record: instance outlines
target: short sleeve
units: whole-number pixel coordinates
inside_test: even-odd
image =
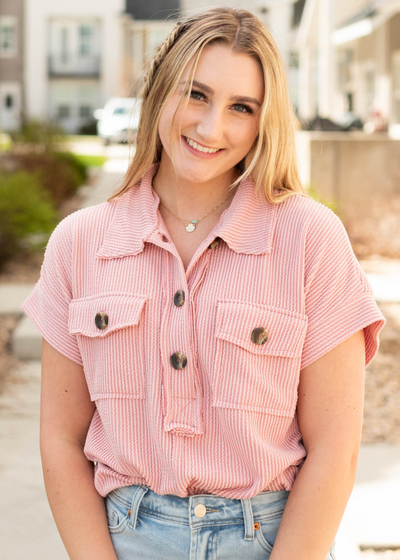
[[[308,326],[301,359],[301,370],[312,363],[358,331],[364,329],[366,355],[365,362],[366,367],[375,356],[379,348],[379,334],[386,321],[374,298],[372,288],[353,251],[346,231],[340,219],[329,209],[317,202],[319,211],[310,223],[308,229],[305,250],[304,286],[305,294],[305,312],[308,318]]]
[[[72,224],[71,215],[63,219],[53,231],[47,244],[41,269],[40,277],[33,290],[19,308],[31,319],[45,339],[62,354],[81,365],[83,364],[80,352],[75,335],[69,333],[68,327],[69,307],[72,297]]]

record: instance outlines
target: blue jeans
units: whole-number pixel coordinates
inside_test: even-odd
[[[267,560],[270,556],[276,537],[289,492],[285,490],[274,492],[264,492],[248,499],[233,499],[207,494],[200,494],[182,498],[173,494],[160,495],[151,490],[148,486],[138,484],[117,489],[106,495],[105,502],[110,534],[118,560]],[[335,559],[332,549],[325,560]]]

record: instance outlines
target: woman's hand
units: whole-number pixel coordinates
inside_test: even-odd
[[[364,330],[361,330],[301,371],[298,398],[297,412],[300,429],[307,454],[306,460],[297,476],[287,502],[270,560],[324,560],[328,554],[333,542],[354,484],[361,436],[364,392],[365,350]]]

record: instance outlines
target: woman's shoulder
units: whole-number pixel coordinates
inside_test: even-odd
[[[79,209],[71,213],[62,219],[57,225],[52,234],[52,237],[63,238],[79,236],[82,234],[87,235],[92,235],[97,232],[103,235],[111,221],[114,214],[118,198],[117,198],[102,203],[95,205]]]
[[[332,228],[336,228],[340,229],[344,228],[342,221],[336,213],[329,207],[313,198],[296,193],[278,204],[279,213],[283,222],[292,222],[298,226],[302,226],[307,229],[322,231]]]

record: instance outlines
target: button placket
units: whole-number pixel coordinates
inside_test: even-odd
[[[195,412],[196,402],[196,390],[194,382],[194,371],[189,332],[190,318],[190,307],[185,303],[187,290],[186,278],[182,279],[183,288],[178,303],[184,302],[184,305],[176,305],[174,301],[174,295],[171,291],[171,286],[176,285],[176,278],[181,276],[181,270],[177,259],[165,252],[163,256],[163,283],[165,296],[165,305],[161,325],[161,349],[164,368],[163,377],[163,386],[165,410],[164,429],[178,435],[192,437],[198,433],[202,433],[202,427],[198,421],[198,416]]]

